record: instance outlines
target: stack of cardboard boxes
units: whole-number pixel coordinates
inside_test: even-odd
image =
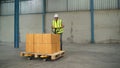
[[[27,34],[26,37],[26,52],[38,53],[43,54],[52,54],[60,51],[60,35],[58,34]]]

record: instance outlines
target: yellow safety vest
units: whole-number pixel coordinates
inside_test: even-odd
[[[54,32],[59,34],[62,33],[63,33],[62,22],[62,20],[60,19],[56,20],[58,21],[54,20],[52,22],[52,26],[56,28],[52,30],[54,31]]]

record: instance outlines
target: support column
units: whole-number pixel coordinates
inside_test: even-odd
[[[14,15],[14,48],[19,48],[19,0],[15,0],[15,7],[14,5],[15,9],[13,10],[15,10]]]
[[[43,0],[43,6],[42,19],[42,33],[45,33],[45,22],[46,10],[46,0]]]
[[[95,43],[94,38],[94,0],[90,0],[90,7],[91,19],[91,43]]]
[[[118,0],[118,9],[120,9],[120,0]]]

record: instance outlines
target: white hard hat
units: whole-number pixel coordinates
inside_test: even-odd
[[[55,14],[54,17],[59,17],[58,14]]]

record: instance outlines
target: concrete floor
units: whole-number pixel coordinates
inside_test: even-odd
[[[51,61],[45,62],[41,60],[37,59],[32,60],[28,60],[25,58],[19,56],[19,52],[24,51],[25,44],[20,44],[20,48],[19,49],[15,49],[13,48],[13,44],[7,43],[0,43],[0,68],[120,68],[120,44],[82,44],[84,45],[80,44],[76,44],[64,43],[64,49],[66,52],[64,57],[60,59],[55,61]]]

